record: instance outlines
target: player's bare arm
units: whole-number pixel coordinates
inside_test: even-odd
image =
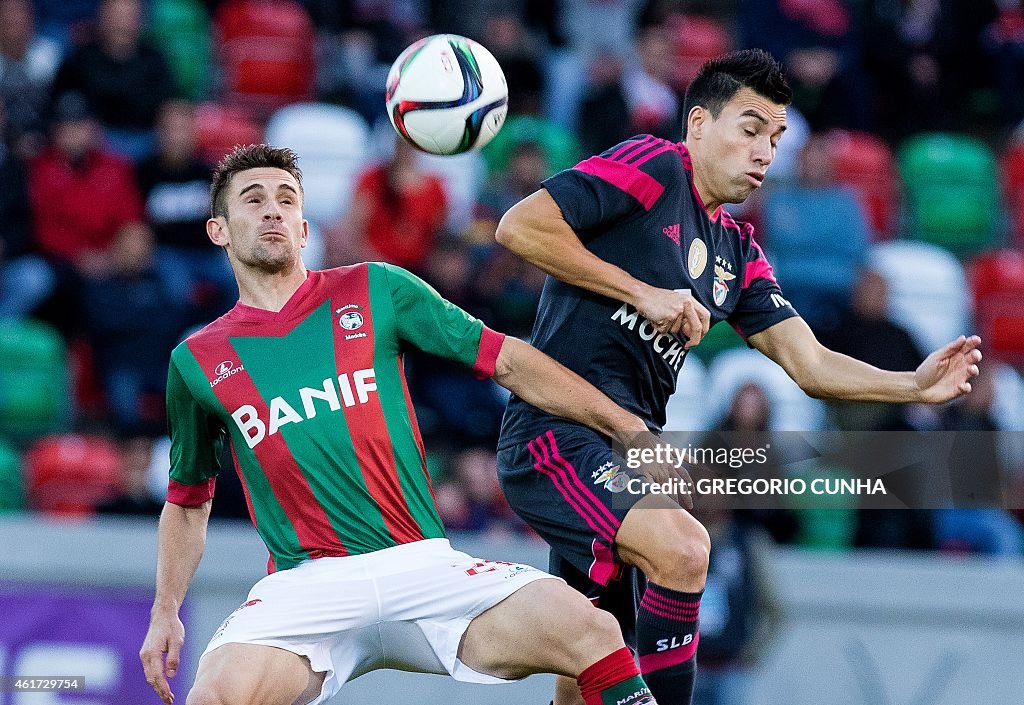
[[[149,629],[140,652],[140,656],[147,681],[167,705],[175,701],[167,680],[176,674],[180,661],[180,654],[184,640],[184,626],[177,614],[203,554],[212,500],[195,507],[184,507],[169,502],[165,504],[159,527],[156,590]]]
[[[506,336],[499,354],[493,379],[527,402],[549,413],[579,422],[617,441],[627,448],[653,448],[659,441],[640,418],[624,410],[583,378],[523,341]],[[686,483],[692,482],[685,469],[651,463],[644,467],[644,471],[654,482],[662,482],[671,477],[681,478]],[[692,501],[688,494],[679,499],[688,508],[692,508]]]
[[[710,313],[688,292],[657,288],[640,281],[619,267],[604,261],[588,250],[565,220],[560,208],[546,190],[541,189],[515,205],[501,219],[496,232],[496,241],[550,275],[567,283],[634,306],[663,333],[684,333],[689,339],[686,348],[697,345],[710,326]]]
[[[805,393],[815,398],[873,402],[906,403],[944,403],[971,391],[970,379],[979,373],[978,363],[982,360],[979,336],[962,336],[930,354],[915,371],[897,372],[885,371],[828,349],[819,343],[806,323],[800,318],[790,318],[750,337],[749,341],[755,348],[780,365]]]

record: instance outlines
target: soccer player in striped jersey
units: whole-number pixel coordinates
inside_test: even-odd
[[[497,240],[547,273],[531,343],[598,387],[658,433],[684,357],[712,325],[726,320],[755,348],[779,364],[810,396],[863,401],[941,403],[967,392],[981,358],[978,336],[962,337],[930,355],[916,372],[885,372],[824,348],[786,299],[749,225],[736,222],[722,206],[743,201],[762,183],[784,129],[791,92],[775,59],[761,50],[742,50],[706,63],[688,89],[681,144],[646,135],[633,138],[548,179],[540,190],[511,208],[499,224]],[[681,507],[644,511],[662,504],[664,496],[625,493],[633,472],[600,433],[552,415],[516,395],[508,403],[498,448],[499,477],[511,505],[552,546],[550,569],[616,615],[635,644],[643,676],[661,705],[685,705],[690,702],[695,672],[699,611],[711,544],[706,530]],[[559,680],[555,705],[580,702],[575,682]],[[637,605],[626,565],[641,570],[648,580]]]
[[[606,435],[644,430],[644,421],[614,404],[589,384],[525,343],[500,335],[445,300],[420,279],[397,267],[372,262],[324,271],[307,271],[299,257],[309,228],[303,217],[301,176],[293,151],[261,145],[236,148],[216,169],[211,190],[210,240],[225,249],[239,286],[239,303],[229,312],[180,344],[171,355],[167,392],[171,447],[170,484],[160,524],[156,588],[150,627],[140,654],[148,681],[167,705],[174,701],[167,679],[178,670],[185,631],[177,613],[202,555],[222,444],[228,440],[253,522],[270,553],[269,573],[218,629],[204,652],[187,702],[191,705],[286,705],[324,702],[352,677],[382,667],[447,674],[464,681],[490,683],[546,671],[577,679],[588,705],[647,705],[655,703],[613,619],[558,579],[529,566],[476,559],[450,548],[432,498],[422,443],[402,370],[402,352],[410,346],[463,363],[552,414],[565,415]]]

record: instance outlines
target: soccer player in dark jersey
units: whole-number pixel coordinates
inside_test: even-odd
[[[234,309],[184,341],[173,351],[168,380],[168,413],[172,444],[169,492],[160,522],[156,591],[149,631],[140,653],[148,681],[167,705],[174,701],[166,679],[177,672],[185,632],[177,612],[202,555],[221,447],[228,440],[254,525],[270,551],[269,574],[251,589],[247,601],[225,620],[206,648],[187,702],[191,705],[288,705],[325,702],[349,679],[380,667],[449,674],[467,682],[498,682],[544,671],[576,678],[588,705],[651,705],[655,704],[613,619],[560,580],[529,566],[475,559],[450,548],[431,495],[423,448],[402,370],[402,352],[410,346],[457,361],[494,380],[537,407],[608,434],[646,428],[640,418],[621,409],[584,380],[526,344],[493,331],[442,298],[420,279],[397,267],[373,262],[324,271],[306,271],[299,256],[309,228],[302,216],[302,180],[293,152],[264,145],[238,148],[216,170],[211,191],[210,240],[225,249],[241,294]]]
[[[749,224],[735,222],[722,205],[742,202],[762,183],[784,130],[791,93],[775,60],[762,50],[742,50],[706,63],[687,91],[682,143],[637,136],[548,179],[540,190],[511,208],[499,224],[497,240],[547,273],[531,343],[600,388],[620,405],[642,417],[653,432],[660,432],[684,357],[712,325],[726,320],[755,348],[782,366],[806,393],[816,397],[866,401],[942,403],[967,392],[981,358],[978,336],[962,337],[930,355],[915,372],[886,372],[824,348],[785,298]],[[626,493],[630,471],[603,434],[553,416],[515,395],[508,404],[499,443],[499,476],[510,503],[551,545],[551,569],[603,606],[615,612],[635,645],[646,681],[661,705],[690,703],[698,638],[698,616],[710,549],[708,533],[684,508],[642,511],[663,503],[664,497]],[[638,605],[624,577],[623,565],[640,569],[648,581]],[[559,679],[556,705],[579,702],[579,694],[571,680]]]

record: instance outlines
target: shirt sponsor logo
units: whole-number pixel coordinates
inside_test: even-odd
[[[371,392],[376,393],[375,370],[369,368],[324,379],[321,387],[302,387],[296,392],[301,404],[301,413],[281,396],[274,397],[269,403],[269,419],[262,419],[254,406],[247,404],[238,407],[231,415],[250,448],[254,448],[268,436],[274,435],[284,426],[290,423],[298,423],[315,418],[318,410],[317,401],[325,404],[330,412],[337,412],[342,408],[367,403]]]
[[[706,268],[708,260],[708,252],[707,247],[703,240],[699,238],[694,238],[688,250],[687,261],[688,271],[692,279],[698,279]]]
[[[650,344],[654,351],[674,369],[677,373],[682,366],[686,352],[681,342],[673,335],[658,332],[653,324],[645,318],[640,317],[638,311],[629,305],[624,303],[616,312],[612,314],[611,319],[632,331],[636,331],[642,340]]]
[[[713,300],[717,306],[722,306],[726,300],[729,293],[729,287],[726,282],[734,280],[736,277],[732,271],[733,267],[732,263],[722,257],[717,256],[714,270],[715,274],[713,289]]]
[[[214,370],[215,377],[210,383],[211,388],[228,378],[240,372],[244,371],[244,366],[240,364],[236,365],[231,361],[222,361]]]

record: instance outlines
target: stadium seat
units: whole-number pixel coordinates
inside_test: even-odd
[[[263,131],[260,125],[242,109],[210,102],[199,105],[196,112],[196,125],[198,146],[201,157],[207,164],[214,166],[237,144],[255,144],[263,141]]]
[[[1024,143],[1019,142],[1010,146],[1004,154],[1001,160],[1003,191],[1004,197],[1009,210],[1012,241],[1018,246],[1024,246]]]
[[[210,86],[210,67],[212,63],[210,32],[210,19],[205,7],[199,0],[153,0],[148,13],[148,25],[150,36],[155,44],[165,55],[183,96],[193,100],[203,99]]]
[[[958,259],[948,251],[936,245],[922,242],[894,241],[875,245],[868,251],[867,260],[868,266],[882,275],[888,284],[890,318],[908,330],[921,352],[926,354],[963,334],[970,333],[971,303],[965,272]]]
[[[359,114],[348,108],[321,103],[302,103],[284,107],[273,114],[266,127],[266,140],[271,144],[289,146],[299,154],[305,195],[304,210],[305,216],[323,226],[331,225],[347,211],[358,175],[366,163],[369,143],[369,127]]]
[[[538,117],[527,115],[512,115],[506,121],[500,132],[496,136],[482,151],[490,174],[501,173],[506,167],[516,146],[525,141],[531,141],[540,144],[545,154],[549,174],[573,167],[582,157],[582,150],[576,137],[570,132],[554,123]]]
[[[968,266],[968,276],[974,301],[978,334],[983,338],[985,354],[1018,366],[1024,363],[1024,253],[1013,250],[1001,250],[976,257]]]
[[[25,489],[20,457],[16,449],[4,442],[0,441],[0,513],[22,510],[25,505]]]
[[[762,210],[763,232],[767,242],[767,254],[786,297],[812,327],[833,326],[847,304],[857,275],[857,271],[865,256],[869,240],[867,219],[854,191],[844,187],[830,188],[811,188],[795,186],[774,189],[766,193]]]
[[[898,175],[892,151],[884,141],[873,135],[857,131],[833,130],[827,136],[837,179],[855,190],[867,216],[874,240],[888,239],[894,235],[898,200]]]
[[[27,320],[23,321],[5,321],[0,324],[0,434],[13,439],[24,440],[58,430],[63,427],[71,412],[67,376],[67,357],[64,343],[60,335],[51,327],[41,322]]]
[[[950,133],[928,133],[912,137],[901,149],[899,155],[900,170],[905,187],[912,225],[916,237],[945,247],[960,255],[972,253],[991,246],[994,242],[997,228],[999,191],[994,154],[985,144],[974,138]]]
[[[744,348],[725,351],[716,357],[709,367],[708,377],[711,382],[704,387],[703,403],[709,426],[714,427],[724,417],[737,390],[746,383],[755,383],[765,391],[772,404],[771,431],[821,431],[825,422],[825,407],[823,402],[808,397],[789,377],[782,368],[755,350]]]
[[[294,0],[229,0],[218,8],[213,22],[219,62],[224,72],[225,96],[228,102],[241,104],[263,116],[288,103],[309,100],[312,95],[315,69],[314,51],[316,43],[312,21],[303,6]]]
[[[712,327],[697,347],[693,348],[688,357],[697,357],[705,364],[710,364],[717,355],[726,350],[746,347],[744,340],[732,327],[729,323],[723,321]]]
[[[666,23],[673,41],[674,62],[676,69],[672,78],[672,87],[683,92],[696,76],[701,66],[707,61],[726,53],[732,48],[730,36],[726,27],[716,19],[697,15],[672,14],[667,18]]]
[[[91,514],[96,505],[116,495],[120,488],[121,460],[116,446],[108,439],[72,434],[44,437],[30,447],[25,456],[26,480],[29,505],[36,510],[66,516],[79,516]]]

